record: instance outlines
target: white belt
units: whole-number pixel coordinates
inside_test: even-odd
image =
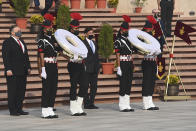
[[[120,61],[132,61],[132,56],[130,55],[120,55]]]
[[[57,63],[57,61],[56,57],[45,57],[44,60],[46,63]]]

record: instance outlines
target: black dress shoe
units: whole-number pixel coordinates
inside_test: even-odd
[[[130,112],[134,112],[136,110],[132,109],[129,109]]]
[[[145,110],[150,110],[150,111],[154,110],[154,107],[151,107]]]
[[[52,119],[51,116],[42,117],[44,116],[40,117],[44,119]]]
[[[88,106],[84,106],[84,109],[98,109],[100,108],[94,105],[90,105]]]
[[[10,116],[20,116],[20,113],[16,113],[18,112],[14,113],[10,113]]]
[[[159,107],[154,107],[153,106],[154,110],[159,110]]]
[[[80,113],[74,113],[76,114],[72,114],[71,116],[81,116]]]
[[[98,109],[100,108],[94,105],[93,106],[92,104],[91,109]]]
[[[88,114],[84,112],[83,113],[79,113],[81,117],[82,116],[86,116]]]
[[[146,110],[148,110],[152,111],[155,110],[159,110],[159,107],[151,107]]]
[[[58,115],[54,115],[52,116],[48,116],[51,118],[58,118]]]
[[[120,110],[120,112],[130,112],[131,109],[123,109],[125,110]]]
[[[29,113],[24,111],[19,111],[18,113],[21,115],[29,115]]]
[[[84,109],[90,109],[90,107],[88,106],[84,106]]]

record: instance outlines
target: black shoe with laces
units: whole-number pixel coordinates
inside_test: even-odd
[[[29,115],[29,112],[26,112],[22,110],[18,112],[20,115]]]

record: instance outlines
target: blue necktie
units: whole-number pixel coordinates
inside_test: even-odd
[[[94,41],[90,40],[90,46],[92,50],[93,54],[94,53],[94,49],[93,42]]]

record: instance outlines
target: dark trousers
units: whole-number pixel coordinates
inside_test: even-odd
[[[156,78],[157,66],[156,61],[149,61],[143,60],[142,63],[143,78],[142,87],[142,96],[152,96],[154,92],[155,82]]]
[[[132,85],[133,73],[133,62],[131,61],[121,61],[120,63],[120,67],[122,72],[122,76],[119,77],[120,81],[120,88],[119,95],[124,96],[126,93],[126,95],[130,95]]]
[[[164,25],[165,29],[164,35],[165,33],[166,37],[167,35],[171,35],[171,24],[173,15],[173,11],[174,7],[173,0],[169,1],[165,0],[161,0],[160,7],[161,5],[161,19]]]
[[[7,0],[12,8],[14,8],[14,2],[13,4],[12,0]]]
[[[22,110],[24,97],[25,97],[26,86],[26,82],[27,76],[25,75],[23,76],[8,76],[6,77],[8,90],[8,105],[10,113],[14,113],[19,112]]]
[[[41,15],[44,16],[48,11],[51,7],[53,3],[53,1],[55,1],[55,13],[57,13],[58,9],[59,4],[60,6],[60,0],[49,0],[45,0],[45,8],[41,11]]]
[[[2,3],[0,3],[0,12],[2,12]]]
[[[88,83],[88,84],[90,88],[90,94],[87,93],[87,94],[84,100],[84,105],[87,106],[94,105],[94,102],[97,90],[97,85],[98,77],[98,73],[87,73]],[[87,91],[88,93],[88,88]]]
[[[41,106],[45,108],[48,107],[54,107],[55,100],[57,89],[58,77],[58,73],[57,64],[55,63],[45,63],[46,72],[47,76],[47,78],[45,79],[42,78],[42,99]]]
[[[85,71],[84,64],[75,63],[71,62],[69,62],[68,65],[68,69],[70,77],[71,88],[70,89],[70,100],[76,100],[77,92],[77,84],[79,84],[79,89],[78,96],[81,97],[85,97],[87,93],[87,89],[88,85],[87,80],[87,76]]]
[[[40,4],[39,0],[34,0],[35,7],[36,6],[40,6]]]

